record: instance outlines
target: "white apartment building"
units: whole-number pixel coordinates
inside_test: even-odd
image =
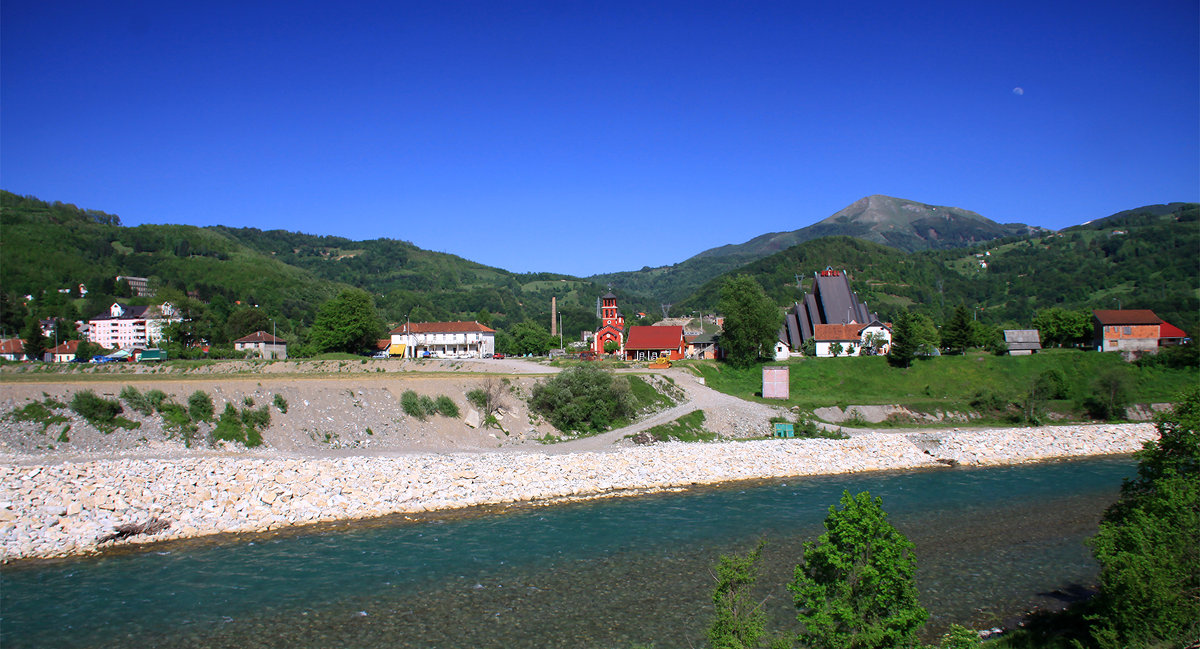
[[[114,303],[110,308],[108,314],[97,316],[89,320],[88,340],[106,349],[151,348],[162,338],[162,330],[168,323],[182,321],[170,303],[147,306],[131,306]]]
[[[430,357],[444,358],[485,357],[493,355],[495,347],[495,331],[476,322],[457,321],[452,322],[418,323],[407,323],[391,331],[390,355],[409,358]]]

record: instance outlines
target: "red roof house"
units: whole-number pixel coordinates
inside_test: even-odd
[[[234,346],[237,351],[252,352],[264,359],[287,359],[286,341],[264,331],[260,330],[234,341]]]
[[[1129,310],[1093,310],[1094,344],[1099,351],[1118,351],[1128,354],[1139,352],[1155,352],[1159,346],[1160,327],[1163,322],[1153,311],[1146,309],[1133,309]]]
[[[19,361],[25,359],[24,346],[24,341],[19,338],[10,338],[12,339],[0,340],[0,358],[12,361]]]
[[[652,360],[660,356],[667,356],[674,361],[684,357],[686,344],[684,338],[682,326],[631,326],[624,347],[627,360]]]
[[[1160,324],[1159,341],[1159,347],[1166,346],[1183,344],[1188,337],[1187,332],[1164,321]]]

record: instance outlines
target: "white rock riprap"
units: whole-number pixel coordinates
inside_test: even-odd
[[[171,522],[166,532],[121,542],[141,542],[233,532],[252,532],[320,522],[514,502],[755,479],[941,466],[950,460],[963,465],[988,465],[1078,456],[1131,453],[1157,434],[1151,424],[1133,424],[922,433],[869,433],[842,440],[773,440],[703,444],[672,443],[610,451],[567,454],[525,453],[436,454],[322,459],[293,458],[189,457],[171,460],[127,459],[0,468],[0,560],[86,553],[98,549],[98,539],[122,525],[160,519]]]

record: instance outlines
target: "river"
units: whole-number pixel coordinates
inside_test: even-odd
[[[966,468],[786,479],[648,495],[410,522],[399,518],[294,534],[227,537],[208,543],[171,543],[87,558],[19,563],[0,569],[0,647],[28,647],[610,647],[627,649],[641,643],[664,649],[704,646],[704,630],[711,613],[711,567],[722,553],[747,551],[762,537],[768,541],[759,585],[774,629],[794,627],[794,611],[786,587],[803,544],[820,536],[822,520],[844,490],[880,495],[892,522],[916,544],[919,591],[930,614],[930,635],[955,622],[988,627],[1029,608],[1047,606],[1095,580],[1097,568],[1083,541],[1093,533],[1104,508],[1116,499],[1122,479],[1134,474],[1134,460],[1124,457],[981,469]]]

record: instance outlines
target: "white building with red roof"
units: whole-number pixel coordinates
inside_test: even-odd
[[[813,326],[813,336],[815,343],[815,356],[820,357],[834,357],[835,345],[840,345],[837,356],[853,356],[877,354],[886,354],[891,343],[891,327],[886,323],[873,321],[869,324],[861,324],[852,322],[847,324],[818,324]]]
[[[495,348],[495,330],[473,321],[455,321],[451,322],[416,323],[405,323],[390,332],[391,340],[390,355],[408,358],[430,357],[443,358],[484,358],[493,355]]]
[[[23,339],[17,338],[0,340],[0,358],[11,361],[20,361],[25,359],[24,344]]]
[[[133,306],[115,303],[110,306],[108,313],[94,317],[89,320],[88,340],[106,349],[142,349],[150,347],[162,339],[162,330],[168,323],[182,321],[170,303],[146,306]]]

